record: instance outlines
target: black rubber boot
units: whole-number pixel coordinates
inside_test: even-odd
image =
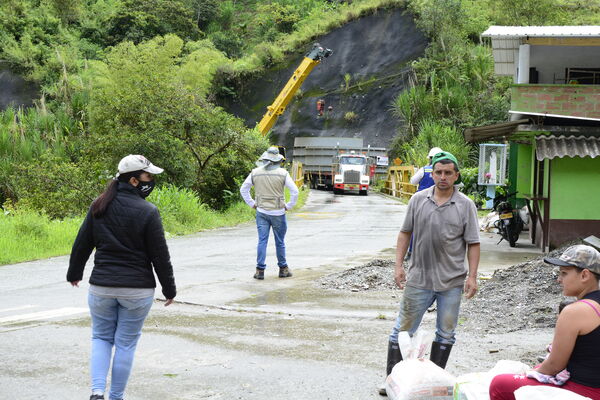
[[[439,342],[433,341],[431,347],[430,360],[440,367],[444,369],[446,365],[452,348],[452,344],[444,344]]]
[[[386,372],[386,377],[390,374],[394,366],[399,362],[403,360],[402,354],[401,354],[398,343],[388,342],[388,350]],[[378,388],[378,390],[380,395],[387,396],[385,388],[385,384]]]
[[[401,354],[398,343],[388,342],[388,350],[387,361],[386,376],[390,374],[394,366],[399,362],[403,360],[402,354]]]

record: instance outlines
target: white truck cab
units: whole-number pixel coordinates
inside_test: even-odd
[[[369,158],[363,154],[357,154],[354,150],[347,153],[338,154],[335,158],[334,163],[334,181],[333,188],[334,194],[342,194],[346,192],[356,192],[362,195],[367,195],[370,182],[370,165]]]

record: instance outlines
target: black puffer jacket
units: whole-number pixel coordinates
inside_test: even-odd
[[[169,254],[160,217],[156,207],[142,198],[136,188],[127,183],[119,182],[117,194],[106,210],[104,215],[98,218],[93,217],[90,209],[80,229],[72,249],[67,277],[68,282],[78,281],[82,279],[84,267],[92,251],[96,248],[93,270],[89,282],[97,286],[140,288],[155,288],[156,284],[152,269],[153,266],[162,287],[162,292],[166,299],[173,299],[177,293]]]

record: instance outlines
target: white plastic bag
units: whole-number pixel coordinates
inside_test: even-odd
[[[429,360],[423,359],[426,350],[430,348],[434,337],[434,333],[426,330],[418,330],[411,338],[406,331],[399,332],[398,341],[403,360],[394,366],[386,381],[386,389],[389,399],[394,400],[452,400],[452,392],[454,384],[454,377],[450,374]]]
[[[567,390],[550,386],[523,386],[515,391],[515,400],[546,400],[550,399],[555,400],[593,400],[588,398]]]
[[[499,360],[492,369],[486,372],[480,372],[465,374],[456,378],[456,382],[454,388],[454,400],[489,400],[489,388],[491,381],[496,375],[503,374],[522,374],[531,368],[527,365],[518,361],[504,360]]]
[[[421,358],[425,357],[425,352],[429,349],[434,338],[434,334],[432,332],[425,330],[417,330],[411,339],[407,331],[403,331],[399,332],[398,337],[399,348],[404,360],[410,359]]]
[[[420,358],[404,360],[395,365],[391,373],[386,380],[386,391],[390,400],[452,400],[452,393],[455,379],[452,375],[429,360]]]
[[[462,375],[456,378],[456,382],[454,388],[453,400],[489,400],[489,392],[490,380],[488,372],[477,372],[475,373],[470,373]]]

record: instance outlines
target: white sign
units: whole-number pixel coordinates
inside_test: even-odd
[[[389,164],[388,156],[377,156],[377,165],[380,166],[388,166]]]

